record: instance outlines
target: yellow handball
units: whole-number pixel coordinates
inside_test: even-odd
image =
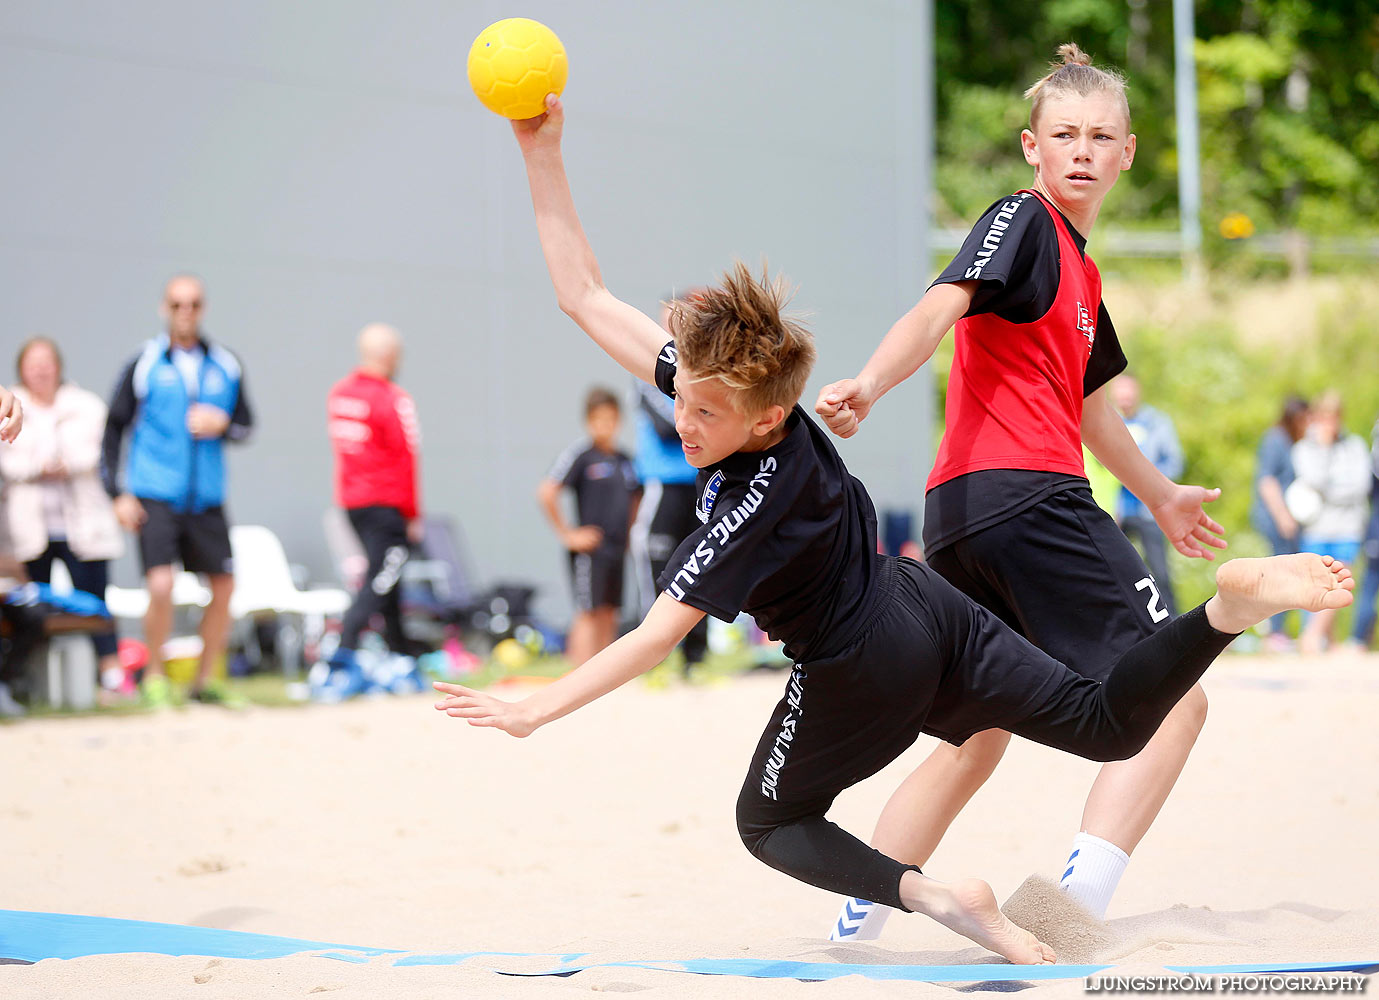
[[[568,60],[563,46],[553,31],[540,22],[525,18],[507,18],[491,24],[480,33],[471,46],[467,64],[468,80],[477,97],[486,108],[509,119],[529,119],[544,113],[546,94],[561,94],[568,76]]]

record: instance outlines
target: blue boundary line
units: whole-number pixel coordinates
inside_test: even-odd
[[[300,953],[329,949],[352,951],[371,956],[401,953],[395,949],[379,949],[211,928],[77,915],[24,911],[0,910],[0,956],[34,962],[51,958],[68,959],[102,954],[137,953],[259,959],[278,958]]]
[[[492,968],[493,973],[518,977],[568,976],[593,968],[633,968],[694,974],[824,981],[855,975],[874,980],[974,983],[981,982],[1003,983],[1086,978],[1115,967],[1110,965],[1017,966],[1005,964],[935,966],[917,965],[851,964],[752,958],[620,961],[582,963],[583,953],[462,952],[438,954],[406,953],[398,949],[380,949],[211,928],[56,913],[0,910],[0,957],[25,962],[124,953],[146,953],[253,959],[269,959],[314,953],[323,958],[359,964],[381,956],[396,956],[386,963],[397,967],[454,965],[473,959],[533,958],[550,959],[552,967],[527,973]],[[1269,962],[1225,965],[1165,966],[1179,974],[1228,975],[1347,972],[1361,974],[1379,973],[1379,961],[1287,963]]]

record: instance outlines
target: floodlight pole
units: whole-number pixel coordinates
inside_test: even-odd
[[[1175,69],[1175,112],[1177,139],[1180,240],[1184,279],[1191,283],[1201,283],[1204,279],[1202,252],[1200,156],[1198,130],[1197,89],[1194,48],[1195,34],[1193,0],[1173,0],[1173,14]]]

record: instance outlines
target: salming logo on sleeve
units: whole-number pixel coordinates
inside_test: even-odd
[[[674,366],[678,365],[678,354],[673,341],[665,344],[658,357],[658,361]]]
[[[705,567],[709,565],[735,533],[740,530],[760,507],[765,498],[765,493],[777,468],[776,457],[767,457],[760,462],[759,471],[750,481],[748,491],[736,507],[710,525],[708,531],[671,580],[665,591],[677,601],[683,601],[688,589],[693,587]],[[713,486],[716,479],[720,484],[715,488],[715,496],[722,480],[721,473],[716,473],[708,485]]]
[[[1016,212],[1028,196],[1023,195],[1003,204],[992,220],[991,225],[972,263],[964,273],[964,279],[980,279],[984,268],[999,246]]]

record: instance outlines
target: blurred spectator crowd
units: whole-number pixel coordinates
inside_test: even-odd
[[[124,700],[157,709],[188,700],[233,707],[243,703],[225,677],[275,663],[290,673],[312,666],[298,695],[332,702],[364,693],[418,691],[425,685],[419,655],[438,676],[461,676],[479,661],[462,643],[495,641],[520,633],[529,646],[546,644],[529,617],[533,589],[516,583],[476,588],[456,528],[444,517],[423,518],[417,498],[420,434],[412,398],[393,381],[402,355],[402,336],[391,326],[371,323],[358,336],[358,366],[333,387],[326,402],[326,423],[336,462],[336,502],[323,527],[346,586],[305,589],[276,534],[266,526],[228,523],[226,447],[249,440],[255,426],[245,370],[235,352],[204,334],[206,290],[201,278],[180,274],[167,283],[159,306],[164,332],[137,346],[117,375],[108,401],[64,377],[62,347],[49,337],[32,336],[19,347],[13,390],[0,390],[0,716],[20,717],[35,700],[78,708]],[[142,587],[111,586],[110,566],[128,545],[140,558]],[[403,629],[404,608],[417,611],[413,635]],[[121,624],[138,623],[137,634],[118,635]]]

